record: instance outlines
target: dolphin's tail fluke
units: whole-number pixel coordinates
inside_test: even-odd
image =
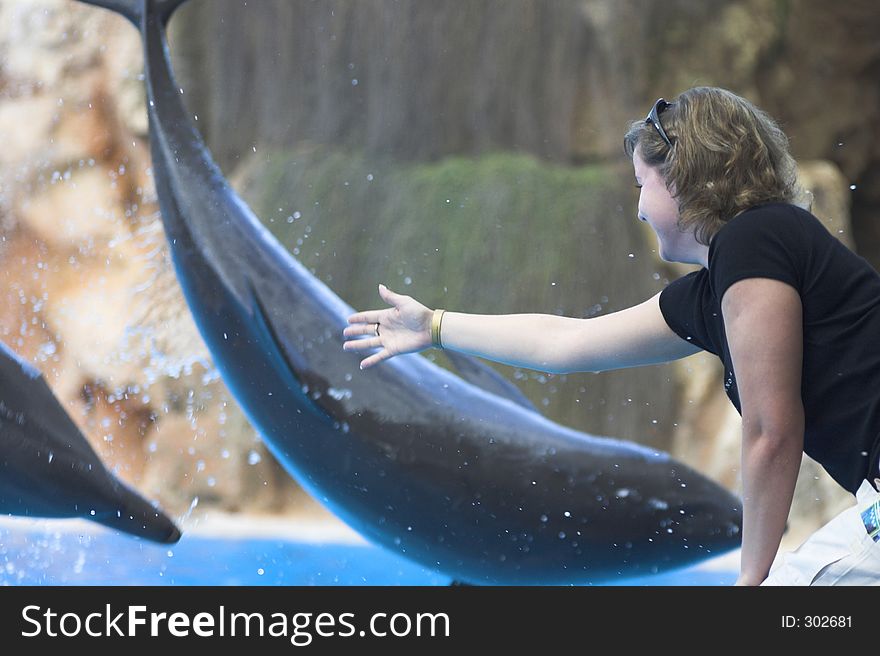
[[[157,13],[163,25],[167,23],[174,11],[187,0],[79,0],[82,2],[112,10],[124,16],[136,26],[140,27],[142,17],[147,9]]]

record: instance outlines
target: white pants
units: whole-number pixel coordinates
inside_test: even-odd
[[[839,585],[873,586],[880,585],[880,542],[876,542],[869,536],[861,518],[861,511],[880,499],[880,492],[876,491],[868,480],[864,480],[856,493],[857,504],[846,509],[813,534],[799,547],[794,551],[783,555],[772,568],[767,578],[761,585],[773,586],[808,585],[824,586]]]

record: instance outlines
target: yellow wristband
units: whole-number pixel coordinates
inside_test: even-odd
[[[442,349],[443,348],[441,340],[441,328],[442,318],[445,311],[444,309],[435,309],[432,316],[431,327],[432,346]]]

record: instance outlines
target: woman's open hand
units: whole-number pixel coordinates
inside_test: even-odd
[[[381,310],[372,310],[356,313],[348,317],[349,326],[343,330],[344,337],[369,336],[368,338],[344,341],[343,350],[358,351],[378,348],[382,350],[361,361],[360,368],[364,369],[396,355],[421,351],[432,346],[431,329],[432,310],[410,297],[394,293],[383,285],[379,285],[379,294],[384,301],[393,307]]]

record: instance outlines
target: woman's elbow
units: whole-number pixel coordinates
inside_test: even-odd
[[[778,451],[785,451],[802,450],[803,446],[805,422],[802,405],[798,404],[783,412],[771,413],[760,415],[743,414],[743,441],[754,443],[760,442],[763,449]]]

